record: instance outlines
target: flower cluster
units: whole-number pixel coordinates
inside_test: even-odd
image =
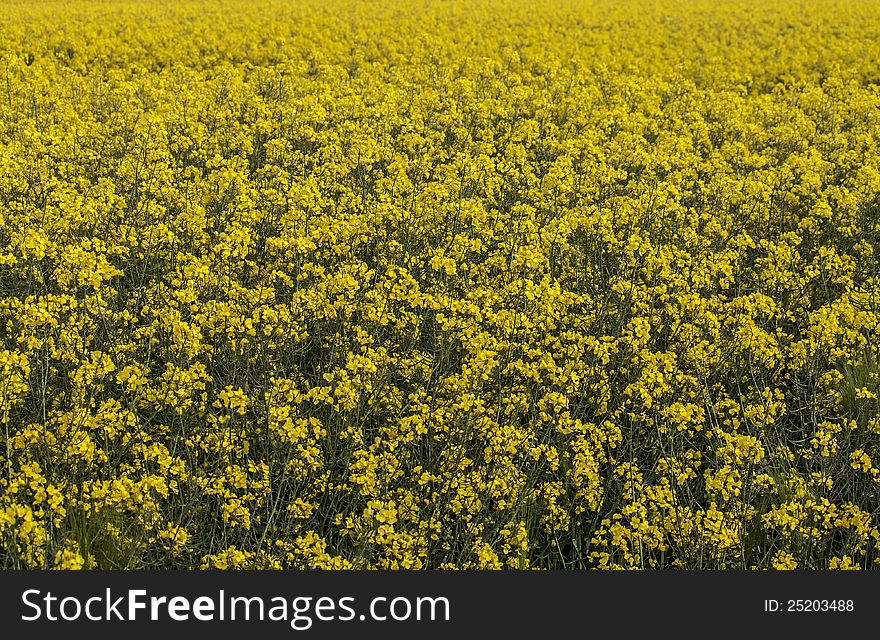
[[[875,568],[880,544],[880,65],[880,5],[852,0],[611,1],[525,0],[257,1],[47,2],[4,5],[0,49],[0,566],[8,568]]]

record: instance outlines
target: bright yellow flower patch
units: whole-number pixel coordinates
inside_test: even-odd
[[[878,558],[880,498],[880,246],[880,5],[873,1],[402,0],[100,2],[48,0],[36,3],[3,2],[0,43],[0,566],[6,568],[685,568],[873,568]]]

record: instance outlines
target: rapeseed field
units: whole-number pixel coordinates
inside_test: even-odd
[[[229,0],[0,2],[0,566],[5,568],[852,569],[877,567],[880,527],[880,2],[849,0]]]

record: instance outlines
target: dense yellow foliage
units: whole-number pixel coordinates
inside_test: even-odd
[[[873,568],[878,555],[880,237],[880,3],[841,0],[636,0],[140,1],[0,2],[0,562],[6,567],[699,568]]]

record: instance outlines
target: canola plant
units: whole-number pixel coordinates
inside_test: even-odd
[[[0,2],[0,566],[8,568],[872,569],[878,564],[880,460],[880,4],[872,0],[302,0]]]

